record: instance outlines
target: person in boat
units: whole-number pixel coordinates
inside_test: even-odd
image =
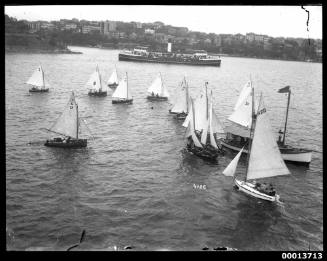
[[[156,95],[157,99],[159,96],[157,93]]]
[[[67,143],[69,143],[71,139],[71,137],[68,137],[66,140]]]
[[[151,95],[154,96],[154,92],[152,92]]]
[[[278,134],[279,132],[278,142],[276,143],[281,144],[282,142],[282,137],[283,133],[280,129],[279,131]]]

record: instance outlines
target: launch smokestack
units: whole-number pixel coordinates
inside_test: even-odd
[[[168,52],[170,53],[171,52],[172,44],[171,42],[168,42],[167,51]]]

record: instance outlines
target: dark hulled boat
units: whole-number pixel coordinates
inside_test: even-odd
[[[124,51],[120,53],[118,57],[119,61],[142,62],[153,63],[176,64],[188,65],[203,66],[220,66],[221,62],[220,58],[214,56],[210,56],[204,51],[200,51],[193,54],[172,53],[168,47],[168,53],[154,52],[149,52],[146,47],[137,47],[132,51]]]
[[[88,95],[90,96],[97,97],[103,97],[107,96],[107,87],[104,86],[106,85],[103,85],[100,73],[97,64],[96,69],[96,71],[92,74],[88,82],[87,81],[87,86],[89,89]]]
[[[52,139],[46,140],[44,145],[49,147],[68,148],[79,148],[87,146],[87,139],[79,139],[79,127],[80,123],[78,113],[78,106],[75,100],[74,92],[72,92],[71,96],[63,112],[56,122],[52,125],[50,129],[45,129],[51,132],[58,134],[65,138],[57,137]]]
[[[39,66],[26,83],[32,86],[29,90],[29,92],[36,93],[41,93],[48,92],[49,90],[49,88],[45,87],[50,85],[45,81],[44,72],[41,66],[40,64]]]

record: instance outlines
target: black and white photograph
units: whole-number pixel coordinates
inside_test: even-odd
[[[322,4],[303,5],[4,5],[5,29],[5,155],[6,177],[6,251],[184,251],[215,252],[283,251],[282,259],[322,259],[323,243],[323,189]]]

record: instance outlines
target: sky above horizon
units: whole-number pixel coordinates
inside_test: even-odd
[[[160,21],[166,25],[170,25],[180,27],[186,27],[192,31],[198,31],[207,33],[226,34],[235,34],[239,33],[244,34],[251,32],[258,34],[265,34],[274,37],[292,37],[322,39],[322,6],[307,5],[303,7],[310,12],[308,28],[307,25],[308,13],[299,6],[205,6],[183,5],[185,6],[157,5],[64,5],[40,5],[38,6],[5,6],[5,14],[20,20],[25,19],[29,21],[43,20],[47,21],[76,18],[80,20],[84,19],[91,21],[103,21],[107,20],[129,22],[133,21],[137,22],[148,23]]]

